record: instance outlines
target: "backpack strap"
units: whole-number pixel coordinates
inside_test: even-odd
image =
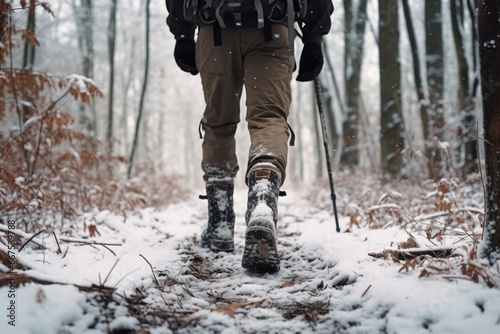
[[[221,28],[227,28],[225,23],[220,13],[220,11],[226,0],[222,0],[217,8],[216,7],[215,13],[217,20]],[[207,3],[210,7],[211,5],[212,0],[207,0]]]
[[[264,24],[264,35],[265,41],[269,41],[273,40],[272,30],[272,26],[270,21],[269,19],[265,19]]]
[[[292,0],[287,0],[287,16],[288,32],[289,54],[290,56],[294,56],[294,47],[295,33],[294,24],[295,20],[294,1]]]
[[[258,29],[264,28],[264,12],[261,0],[254,0],[254,4],[258,15]]]
[[[222,44],[222,35],[221,26],[220,26],[218,21],[215,21],[213,24],[213,32],[214,46],[221,46]]]

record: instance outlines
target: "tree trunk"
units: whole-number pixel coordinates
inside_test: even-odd
[[[404,148],[404,122],[402,114],[401,101],[401,75],[399,59],[399,32],[398,1],[384,2],[379,0],[379,51],[380,73],[380,89],[381,114],[380,121],[381,127],[380,131],[381,159],[381,167],[384,172],[393,175],[399,174],[403,166],[403,162],[401,153]]]
[[[477,89],[479,86],[480,72],[478,69],[478,55],[479,47],[478,43],[477,16],[477,10],[476,12],[477,7],[476,0],[466,0],[468,9],[471,20],[472,41],[472,57],[474,78],[472,85],[471,92],[472,99],[477,96]]]
[[[78,43],[82,60],[82,75],[88,78],[94,78],[94,54],[93,31],[94,20],[93,19],[93,9],[92,0],[81,0],[79,5],[76,4],[76,0],[73,0],[73,9],[76,20],[76,24],[78,33]],[[96,115],[94,103],[92,101],[90,105],[90,111],[88,106],[82,105],[80,109],[82,114],[80,122],[84,124],[88,131],[95,134],[96,128]]]
[[[106,137],[108,154],[112,155],[113,149],[113,126],[114,102],[113,104],[114,97],[115,57],[116,35],[116,20],[117,4],[117,0],[112,0],[111,4],[109,21],[108,30],[108,46],[109,68],[109,78],[108,101],[108,113],[107,132]]]
[[[93,33],[93,9],[92,0],[81,0],[81,5],[78,10],[82,10],[80,17],[81,26],[83,30],[81,37],[81,47],[83,58],[83,75],[90,78],[93,78],[94,64],[94,56]]]
[[[33,39],[27,38],[25,40],[22,68],[30,70],[33,70],[35,57],[35,53],[36,47],[33,43]],[[35,18],[36,0],[30,0],[26,30],[28,34],[35,35]],[[23,104],[21,108],[22,108],[22,115],[21,119],[23,123],[27,121],[32,115],[30,106]],[[32,170],[36,167],[33,163]]]
[[[500,259],[500,214],[499,210],[500,196],[500,74],[500,38],[499,34],[500,28],[500,5],[498,1],[480,0],[479,5],[479,35],[480,57],[481,74],[483,105],[486,176],[486,227],[480,255],[488,260],[491,265]]]
[[[129,98],[131,87],[135,77],[136,61],[136,48],[137,38],[133,36],[130,45],[130,55],[128,59],[128,69],[123,69],[119,72],[121,76],[122,86],[123,87],[121,100],[122,104],[122,119],[121,121],[123,133],[123,148],[125,152],[129,152],[130,147],[128,123]]]
[[[149,70],[150,43],[150,0],[146,0],[146,8],[145,19],[146,23],[145,34],[145,54],[144,67],[145,65],[143,82],[140,100],[138,113],[135,128],[134,138],[133,140],[127,173],[127,178],[130,179],[137,142],[139,133],[141,118],[143,113],[143,109],[147,87]]]
[[[407,30],[409,38],[413,62],[413,70],[414,74],[416,95],[417,95],[420,114],[423,127],[423,135],[426,148],[428,165],[428,175],[437,181],[439,178],[432,163],[432,157],[428,154],[433,151],[428,148],[432,140],[432,126],[428,110],[428,105],[424,91],[423,81],[421,75],[420,60],[417,41],[412,19],[410,8],[407,0],[402,0],[403,7]]]
[[[358,10],[354,12],[352,0],[344,0],[345,18],[345,37],[344,76],[346,91],[347,113],[343,121],[343,146],[341,158],[342,165],[352,169],[356,168],[359,164],[359,127],[360,123],[359,108],[359,101],[361,70],[364,47],[364,37],[366,21],[366,14],[367,0],[360,0]]]
[[[459,81],[458,104],[462,127],[459,131],[458,135],[461,140],[465,150],[465,155],[463,163],[463,170],[466,175],[471,172],[478,171],[477,155],[476,124],[476,119],[474,107],[470,92],[469,66],[468,66],[462,32],[464,30],[463,23],[463,11],[459,10],[463,8],[462,0],[451,0],[451,20],[456,51],[458,62]]]
[[[35,57],[35,52],[36,48],[29,39],[26,39],[25,42],[23,60],[23,68],[28,69],[33,69]],[[35,13],[36,5],[36,0],[30,0],[28,17],[27,26],[26,30],[35,35],[36,19]]]
[[[440,0],[426,0],[425,8],[426,52],[427,81],[429,105],[428,106],[428,122],[423,124],[426,155],[433,169],[433,174],[434,179],[440,179],[444,174],[444,168],[443,164],[444,158],[439,142],[443,140],[443,130],[445,123],[443,111],[444,77],[443,48],[442,25],[442,9]],[[427,129],[427,135],[424,134]]]
[[[326,39],[324,39],[322,45],[323,43],[323,52],[325,56],[325,60],[326,66],[330,75],[337,100],[338,105],[340,110],[340,120],[337,120],[337,124],[342,124],[342,119],[346,114],[344,104],[336,77],[333,65],[330,59],[329,54],[327,43]],[[333,102],[334,100],[330,93],[331,102],[328,106],[329,112],[333,122],[332,125],[336,127],[331,129],[331,139],[330,139],[333,151],[332,152],[332,156],[335,156],[334,161],[339,165],[341,156],[341,152],[342,148],[339,146],[343,144],[342,143],[339,133],[335,124],[335,116]]]

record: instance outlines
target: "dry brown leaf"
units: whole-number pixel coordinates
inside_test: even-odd
[[[409,237],[407,241],[405,242],[400,243],[398,248],[400,249],[404,249],[417,248],[418,246],[417,242],[416,241],[413,237]]]
[[[43,289],[40,288],[37,293],[36,298],[38,303],[39,303],[43,302],[46,298],[46,296],[43,290]]]
[[[140,334],[150,334],[150,332],[149,332],[143,328],[141,326],[139,333]]]
[[[97,226],[92,224],[88,226],[90,237],[96,237],[96,234],[100,236],[100,232],[97,230]]]
[[[265,301],[265,299],[257,302],[240,303],[236,303],[225,307],[220,307],[216,309],[217,312],[226,314],[232,317],[234,317],[234,315],[235,311],[241,308],[249,306],[250,307],[261,307],[261,306]]]
[[[294,283],[296,282],[291,281],[287,282],[285,282],[279,287],[282,288],[290,287],[296,284]]]
[[[178,318],[178,320],[187,324],[192,324],[197,322],[201,317],[202,316],[197,316],[195,317],[188,317]]]
[[[415,269],[415,268],[418,264],[418,258],[413,258],[415,259],[410,259],[406,260],[406,261],[400,269],[399,272],[402,272],[403,270],[407,270],[405,271],[408,272],[410,268]]]

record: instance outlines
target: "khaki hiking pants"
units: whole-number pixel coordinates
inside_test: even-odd
[[[234,178],[239,168],[235,150],[235,134],[240,118],[240,102],[243,86],[245,87],[247,112],[246,116],[251,142],[249,152],[248,169],[260,162],[270,162],[280,170],[284,181],[287,161],[289,130],[287,121],[291,100],[291,78],[295,60],[288,54],[288,27],[281,25],[272,25],[273,40],[265,41],[263,29],[222,29],[222,46],[214,46],[213,26],[200,27],[196,48],[196,61],[201,77],[206,107],[201,123],[205,134],[202,146],[203,154],[202,166],[205,181],[210,182],[229,177]]]

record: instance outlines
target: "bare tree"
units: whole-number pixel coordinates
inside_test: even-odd
[[[108,28],[108,46],[109,68],[109,79],[108,102],[108,113],[107,132],[106,136],[107,144],[108,154],[112,154],[113,150],[113,122],[114,106],[113,99],[114,101],[115,65],[115,57],[116,35],[116,22],[117,4],[117,0],[112,0],[111,4]]]
[[[443,152],[439,142],[443,140],[443,129],[445,124],[443,104],[444,84],[443,40],[442,25],[442,0],[426,0],[425,7],[425,30],[427,81],[429,105],[427,109],[428,115],[427,122],[423,122],[426,151],[426,155],[432,168],[432,176],[436,179],[443,177]]]
[[[36,0],[30,0],[29,5],[28,18],[27,23],[27,27],[25,33],[31,35],[27,38],[25,40],[24,52],[23,57],[23,68],[29,69],[33,69],[35,57],[36,43],[34,43],[35,28],[36,18],[35,12],[36,6]]]
[[[415,88],[418,101],[420,115],[422,122],[425,147],[428,165],[428,174],[437,181],[440,177],[440,166],[434,165],[433,161],[436,160],[433,157],[435,150],[433,149],[434,135],[433,128],[434,124],[431,116],[429,112],[428,103],[426,97],[424,85],[421,74],[420,59],[417,40],[412,18],[410,7],[407,0],[402,0],[403,7],[407,30],[409,38],[413,60],[413,67],[415,83]]]
[[[80,0],[78,5],[77,0],[73,0],[73,9],[76,20],[76,25],[78,33],[78,43],[82,60],[82,73],[85,77],[94,78],[94,50],[93,27],[94,23],[93,14],[93,5],[92,0]],[[93,101],[90,106],[81,106],[82,117],[81,118],[81,122],[86,125],[87,129],[92,132],[95,132],[96,128],[96,115]]]
[[[344,115],[346,115],[345,106],[340,91],[333,64],[329,55],[329,50],[326,38],[323,41],[323,51],[325,58],[326,67],[323,71],[327,70],[325,77],[330,77],[333,88],[326,90],[324,96],[328,119],[328,127],[332,149],[332,157],[338,165],[340,162],[342,148],[340,146],[342,143],[339,131],[337,131],[337,124],[342,125]],[[338,106],[340,111],[339,113],[335,113],[335,101]],[[334,90],[336,99],[333,96],[332,89]]]
[[[403,165],[402,154],[401,154],[405,144],[404,137],[404,123],[401,105],[401,73],[399,59],[399,33],[398,0],[392,0],[387,2],[383,1],[379,1],[379,51],[380,73],[380,89],[381,112],[380,122],[381,167],[384,172],[394,175],[399,174]]]
[[[147,87],[149,71],[150,42],[150,0],[146,0],[145,6],[146,8],[145,19],[146,23],[145,34],[145,57],[144,64],[145,64],[143,81],[141,94],[138,113],[135,127],[135,131],[129,160],[129,164],[127,172],[127,178],[130,178],[133,165],[133,162],[137,144],[141,122],[141,118],[143,113],[143,109]]]
[[[486,178],[486,226],[483,243],[481,249],[481,256],[487,259],[491,265],[500,260],[500,214],[499,210],[500,196],[500,94],[499,90],[500,84],[500,34],[500,3],[496,1],[480,0],[479,5],[479,37],[482,92],[483,102],[484,128],[485,150]]]
[[[464,38],[463,34],[464,28],[464,8],[462,0],[450,0],[451,20],[456,52],[458,61],[458,72],[459,86],[458,99],[459,115],[462,125],[458,133],[465,151],[465,156],[463,162],[463,169],[465,174],[476,171],[478,171],[478,164],[477,143],[475,131],[476,127],[476,117],[471,93],[470,82],[469,67],[465,51]]]
[[[361,70],[364,47],[364,38],[366,22],[366,14],[367,0],[359,0],[359,6],[355,12],[353,0],[344,0],[345,22],[345,36],[344,75],[346,93],[347,113],[344,118],[343,123],[343,146],[341,158],[341,163],[345,166],[351,168],[356,168],[359,164],[359,126],[360,122],[359,107]]]

